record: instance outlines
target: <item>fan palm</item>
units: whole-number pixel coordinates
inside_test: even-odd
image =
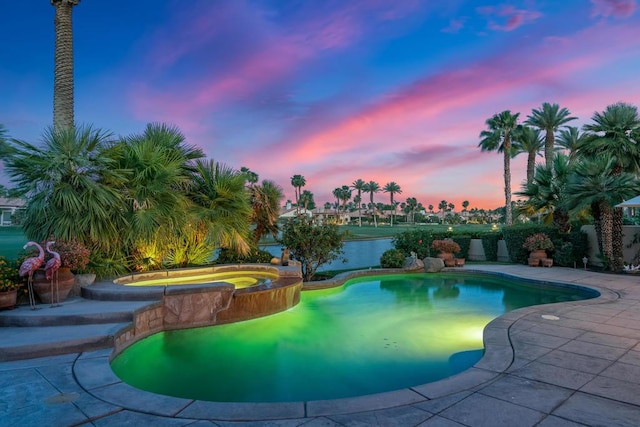
[[[246,255],[250,251],[249,236],[249,228],[252,212],[248,192],[245,187],[245,176],[241,173],[224,164],[210,160],[196,160],[194,171],[190,174],[191,182],[188,195],[194,205],[192,217],[193,226],[205,233],[208,239],[218,247],[231,249],[242,255]]]
[[[545,223],[553,223],[562,233],[566,233],[570,231],[569,215],[564,204],[566,197],[566,188],[572,169],[568,156],[557,152],[552,165],[554,170],[552,171],[550,166],[546,164],[536,165],[535,170],[534,179],[523,185],[522,191],[516,193],[517,195],[527,197],[518,210],[528,216],[539,215],[543,216]]]
[[[610,170],[615,167],[616,160],[613,156],[601,155],[597,157],[585,158],[576,164],[575,172],[570,179],[566,189],[566,205],[572,213],[590,207],[594,215],[600,250],[604,257],[610,261],[609,268],[614,271],[623,267],[623,262],[620,255],[615,253],[614,213],[614,206],[624,200],[637,195],[640,190],[640,184],[634,174],[625,172],[615,175],[610,174]]]
[[[519,113],[512,114],[508,109],[495,115],[485,121],[488,128],[480,133],[481,142],[478,145],[482,151],[496,151],[503,154],[504,172],[505,210],[506,222],[507,226],[512,224],[511,187],[511,182],[510,159],[512,156],[512,137],[517,125]]]
[[[280,213],[280,207],[281,201],[284,197],[283,189],[273,181],[264,179],[260,185],[252,185],[250,188],[250,197],[252,209],[252,214],[251,221],[255,226],[253,233],[253,242],[256,246],[261,238],[266,234],[270,234],[276,239],[279,230],[278,221]]]
[[[304,211],[315,209],[315,207],[314,196],[312,192],[308,190],[303,190],[300,196],[300,202],[304,208],[306,210]]]
[[[394,195],[397,194],[402,194],[402,192],[401,188],[397,183],[392,181],[388,183],[383,187],[382,191],[390,194],[390,202],[393,212],[392,210],[391,221],[391,226],[393,226],[393,217],[395,213],[396,207],[396,205],[394,201]]]
[[[126,179],[126,172],[119,168],[111,154],[110,145],[111,135],[103,131],[82,126],[80,127],[50,128],[44,133],[41,146],[37,146],[20,140],[0,141],[0,158],[4,163],[9,178],[15,183],[17,192],[28,199],[23,229],[29,240],[41,241],[52,236],[66,240],[76,239],[94,249],[109,250],[116,246],[126,222],[122,214],[123,200],[119,191]]]
[[[545,163],[551,165],[553,161],[553,157],[555,141],[555,132],[562,126],[572,120],[577,118],[570,116],[570,111],[566,108],[562,108],[557,104],[552,104],[545,102],[540,109],[533,109],[531,115],[527,116],[526,124],[536,127],[545,132]]]
[[[583,142],[578,148],[578,152],[583,156],[590,157],[606,155],[613,157],[612,166],[607,172],[614,176],[627,172],[637,175],[640,170],[640,141],[637,137],[640,133],[640,117],[636,106],[624,103],[617,103],[607,106],[603,113],[596,112],[592,118],[593,124],[587,124],[582,128],[588,133]],[[620,270],[623,266],[622,260],[623,254],[622,235],[623,217],[622,209],[618,208],[613,210],[613,268]]]

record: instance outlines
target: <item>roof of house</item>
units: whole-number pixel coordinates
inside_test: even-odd
[[[14,198],[4,198],[0,197],[0,208],[21,208],[26,207],[27,203],[24,199]]]

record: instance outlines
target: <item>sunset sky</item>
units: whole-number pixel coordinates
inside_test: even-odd
[[[481,152],[477,146],[487,118],[505,109],[521,113],[522,120],[544,102],[558,103],[579,118],[572,125],[588,123],[594,112],[620,100],[640,106],[640,10],[635,0],[528,0],[497,2],[477,0],[170,0],[139,0],[128,2],[84,0],[73,11],[75,52],[76,124],[90,124],[123,136],[141,132],[148,122],[168,122],[181,128],[189,143],[201,146],[209,157],[237,168],[245,166],[284,187],[287,199],[295,199],[289,178],[301,173],[319,205],[333,200],[332,189],[359,179],[398,183],[404,191],[396,200],[415,197],[426,206],[445,199],[459,210],[464,199],[471,207],[496,208],[504,203],[502,155]],[[44,129],[52,123],[54,8],[45,0],[23,0],[4,3],[0,29],[0,121],[13,137],[37,143]],[[512,160],[513,191],[518,191],[525,176],[525,154]],[[388,203],[388,194],[381,193],[374,200]]]

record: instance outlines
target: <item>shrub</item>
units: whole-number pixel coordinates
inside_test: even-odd
[[[238,255],[235,251],[227,249],[221,249],[215,262],[218,264],[233,264],[256,263],[269,263],[273,256],[270,252],[256,248],[246,255]]]
[[[400,250],[405,257],[411,255],[411,251],[417,253],[417,258],[422,259],[429,256],[430,254],[429,248],[433,238],[431,230],[413,230],[411,231],[407,231],[400,233],[393,238],[392,243],[395,249]]]
[[[498,245],[498,241],[502,239],[502,233],[490,232],[481,234],[482,243],[485,254],[486,260],[495,262],[498,258],[497,259]]]
[[[469,235],[458,235],[460,236],[456,236],[452,237],[452,241],[453,240],[459,245],[460,249],[459,253],[458,254],[460,258],[468,258],[468,254],[471,240],[471,236]]]
[[[16,262],[7,260],[4,257],[0,256],[0,292],[10,291],[19,289],[22,286],[23,282],[22,278],[19,275],[19,268]]]
[[[282,228],[282,236],[279,241],[284,247],[289,249],[293,258],[300,261],[303,278],[304,281],[309,281],[320,266],[335,260],[342,259],[344,263],[347,261],[343,256],[343,246],[344,234],[340,232],[339,228],[336,224],[323,223],[319,225],[315,224],[312,219],[305,216],[301,216],[287,221]]]
[[[452,240],[434,240],[431,246],[431,248],[435,250],[440,253],[449,253],[456,254],[460,252],[460,247],[457,243]]]
[[[544,233],[536,233],[526,238],[526,239],[522,246],[529,251],[544,250],[552,250],[554,247],[552,240]]]
[[[389,249],[383,253],[380,259],[380,266],[383,268],[400,268],[404,267],[405,260],[405,256],[401,250],[395,249]]]

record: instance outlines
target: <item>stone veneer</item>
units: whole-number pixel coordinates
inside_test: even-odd
[[[233,285],[223,282],[202,284],[166,286],[161,300],[144,307],[134,312],[134,322],[115,335],[112,358],[137,341],[158,332],[172,330],[208,326],[250,319],[265,316],[286,310],[299,303],[302,281],[299,268],[267,267],[259,266],[279,273],[279,278],[268,283],[236,290]],[[247,266],[225,266],[224,271],[256,270],[255,265]],[[186,276],[185,270],[179,270],[171,274]],[[200,274],[202,269],[189,269],[192,274]],[[143,274],[146,280],[151,274]],[[120,283],[128,281],[121,278]],[[218,273],[223,269],[217,269]]]

